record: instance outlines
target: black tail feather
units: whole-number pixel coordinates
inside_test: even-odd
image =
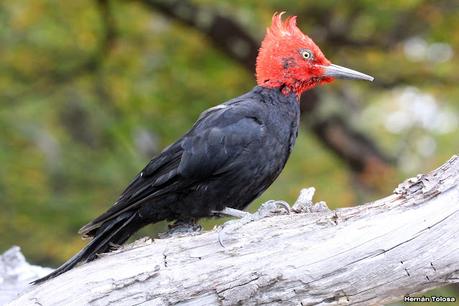
[[[89,262],[97,258],[97,254],[99,254],[107,252],[113,244],[118,245],[122,244],[135,232],[141,227],[143,226],[142,222],[135,222],[135,218],[137,217],[137,213],[129,212],[125,212],[114,219],[110,220],[101,226],[91,241],[81,250],[66,262],[51,273],[43,277],[32,282],[32,284],[38,284],[48,280],[68,271],[75,267],[79,263]]]

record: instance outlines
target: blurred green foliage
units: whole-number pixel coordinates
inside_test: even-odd
[[[114,32],[107,36],[107,25],[97,1],[18,0],[0,2],[0,252],[17,243],[32,262],[55,266],[71,256],[84,244],[76,233],[79,228],[110,206],[130,180],[150,158],[185,132],[203,110],[250,90],[255,84],[253,74],[215,49],[203,35],[136,2],[126,1],[109,1],[109,12]],[[375,84],[341,81],[319,90],[322,98],[320,114],[324,116],[335,113],[344,114],[354,127],[367,133],[383,150],[396,158],[397,165],[374,191],[357,187],[358,180],[339,159],[325,149],[304,129],[300,131],[298,142],[285,170],[277,182],[249,208],[253,210],[262,202],[269,199],[284,199],[292,203],[302,187],[316,186],[318,200],[324,200],[332,207],[352,205],[388,194],[403,178],[435,167],[458,151],[458,117],[459,15],[457,1],[404,0],[400,1],[230,1],[193,1],[205,10],[219,11],[237,20],[257,39],[261,39],[274,11],[286,10],[298,16],[299,26],[314,39],[333,62],[375,75]],[[223,221],[204,221],[208,227]],[[163,225],[150,231],[165,230]]]

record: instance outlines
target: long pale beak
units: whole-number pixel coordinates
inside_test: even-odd
[[[373,81],[374,79],[373,77],[357,71],[337,65],[333,64],[331,64],[327,66],[321,66],[324,70],[324,76],[326,76],[341,79],[347,79],[362,80]]]

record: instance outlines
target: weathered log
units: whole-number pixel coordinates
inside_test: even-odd
[[[15,246],[0,255],[0,305],[3,305],[17,297],[17,295],[28,287],[30,282],[38,278],[46,275],[52,271],[52,269],[28,264],[19,247]]]
[[[78,267],[41,285],[31,287],[10,305],[135,305],[139,304],[158,305],[264,305],[373,305],[399,300],[408,295],[459,281],[459,159],[456,155],[439,168],[426,175],[419,175],[400,184],[390,196],[364,205],[330,211],[323,202],[313,205],[311,200],[313,189],[305,190],[290,214],[263,217],[263,212],[225,223],[222,227],[197,235],[138,241],[95,261]]]

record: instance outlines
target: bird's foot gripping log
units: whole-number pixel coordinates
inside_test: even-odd
[[[247,212],[238,210],[230,208],[226,208],[221,211],[215,211],[214,213],[218,215],[225,215],[235,217],[241,219],[233,221],[239,221],[238,223],[246,224],[260,219],[268,216],[277,214],[282,213],[282,210],[278,210],[281,206],[286,214],[290,213],[290,207],[287,202],[281,201],[274,201],[272,200],[262,204],[258,210],[254,214]],[[221,246],[225,248],[224,241],[225,237],[225,233],[232,228],[232,224],[237,224],[234,222],[229,221],[222,225],[218,235],[218,241]]]
[[[242,219],[246,218],[255,220],[272,215],[288,213],[287,214],[291,213],[291,208],[287,202],[283,201],[270,200],[262,204],[259,208],[256,213],[252,214],[248,212],[235,209],[227,207],[222,210],[218,211],[213,211],[212,213],[217,216],[225,215],[227,216],[234,217]]]
[[[217,211],[214,213],[236,217],[242,220],[233,220],[236,222],[229,221],[222,225],[218,235],[219,244],[223,247],[225,247],[224,242],[226,232],[236,225],[239,227],[240,225],[259,220],[271,216],[295,213],[308,213],[329,211],[326,203],[322,201],[315,203],[312,201],[315,191],[314,187],[301,189],[299,196],[292,207],[285,201],[279,200],[270,200],[260,205],[260,206],[256,212],[252,214],[247,212],[226,208],[221,211]]]
[[[291,211],[290,207],[287,202],[270,200],[269,202],[263,203],[254,215],[248,212],[227,207],[219,211],[212,211],[212,214],[217,217],[224,216],[234,217],[243,220],[243,222],[249,222],[261,219],[262,218],[278,214],[290,213]],[[181,237],[191,235],[196,235],[202,233],[202,226],[198,224],[192,219],[188,220],[179,220],[169,226],[169,230],[167,232],[159,234],[159,238],[164,239],[174,237]],[[219,242],[223,247],[223,226],[219,236]]]

